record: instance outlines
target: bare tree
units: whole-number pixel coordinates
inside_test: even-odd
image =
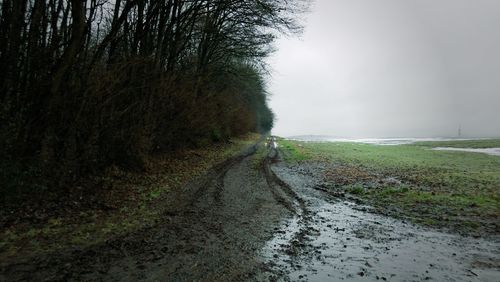
[[[112,163],[126,165],[139,164],[142,157],[155,151],[172,149],[187,143],[195,144],[202,140],[218,140],[249,131],[268,130],[272,127],[272,113],[267,106],[263,69],[264,58],[272,52],[272,44],[278,33],[299,33],[302,27],[297,17],[307,6],[307,0],[2,0],[0,4],[0,77],[1,101],[0,114],[1,154],[4,160],[29,160],[43,163],[46,172],[56,172],[69,179],[81,174],[90,173]]]

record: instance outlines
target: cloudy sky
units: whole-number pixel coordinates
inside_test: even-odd
[[[285,136],[309,134],[330,135],[342,137],[420,137],[455,136],[460,123],[465,136],[500,136],[500,0],[316,0],[307,16],[305,33],[299,38],[281,38],[277,43],[278,52],[268,60],[274,72],[269,83],[269,89],[272,95],[270,103],[277,117],[274,134]]]

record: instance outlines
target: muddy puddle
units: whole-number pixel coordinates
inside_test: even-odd
[[[276,165],[273,170],[277,176],[284,180],[305,203],[305,209],[294,216],[286,219],[277,230],[276,235],[263,250],[263,255],[269,266],[282,276],[278,280],[291,281],[337,281],[341,280],[354,281],[421,281],[425,280],[444,281],[500,281],[500,238],[480,239],[470,238],[449,234],[418,226],[396,219],[368,212],[368,208],[344,201],[340,201],[312,188],[314,178],[283,165]]]

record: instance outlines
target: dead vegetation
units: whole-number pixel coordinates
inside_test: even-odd
[[[254,143],[259,137],[258,135],[248,135],[244,138],[235,140],[230,143],[209,146],[204,148],[179,150],[172,154],[164,154],[149,158],[143,171],[128,171],[115,166],[109,167],[102,176],[87,180],[86,185],[93,185],[94,189],[77,187],[72,188],[77,192],[64,194],[68,196],[62,199],[60,194],[53,194],[54,198],[45,195],[40,197],[40,202],[27,201],[20,205],[9,205],[0,212],[0,224],[2,228],[0,235],[3,239],[0,245],[0,263],[6,263],[12,260],[56,252],[68,248],[82,248],[102,242],[119,235],[125,234],[154,223],[162,212],[162,199],[203,173],[210,167],[224,160],[244,148]]]

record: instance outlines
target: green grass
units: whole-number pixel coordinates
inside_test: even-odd
[[[289,140],[284,148],[292,147],[292,155],[296,155],[296,151],[301,150],[300,156],[306,156],[310,159],[325,159],[331,162],[351,166],[389,176],[393,176],[405,181],[422,186],[430,187],[451,192],[468,192],[472,189],[486,190],[498,193],[500,185],[500,157],[467,152],[432,151],[425,147],[408,145],[394,146],[380,146],[364,144],[346,143],[308,143],[304,142],[292,144]]]
[[[278,138],[277,141],[279,145],[278,145],[284,155],[284,159],[289,162],[296,162],[305,160],[310,159],[311,156],[302,148],[302,144],[296,142],[281,138]]]
[[[410,145],[390,146],[337,142],[304,142],[281,140],[280,144],[285,156],[285,161],[295,161],[296,159],[327,162],[333,165],[324,172],[325,178],[336,189],[340,189],[370,202],[381,209],[395,208],[402,215],[412,218],[416,222],[433,225],[462,225],[464,230],[477,225],[470,222],[486,222],[492,232],[499,232],[500,212],[500,157],[483,154],[466,152],[439,151],[429,150],[435,146],[476,147],[500,147],[499,140],[485,140],[419,143]]]

